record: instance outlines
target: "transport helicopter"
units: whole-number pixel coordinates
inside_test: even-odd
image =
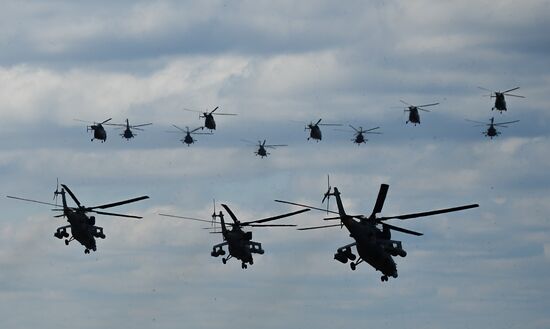
[[[391,219],[398,219],[402,220],[464,210],[478,207],[478,203],[456,207],[389,217],[376,217],[382,210],[389,186],[385,184],[381,184],[377,199],[372,212],[370,216],[358,215],[350,215],[346,213],[338,189],[329,187],[323,198],[323,202],[328,199],[333,195],[336,199],[338,212],[325,210],[329,213],[337,214],[337,217],[328,218],[324,220],[341,220],[339,224],[300,228],[297,230],[309,230],[333,227],[341,227],[345,226],[354,242],[338,248],[333,258],[342,263],[346,263],[350,260],[350,270],[355,270],[358,264],[365,262],[382,273],[381,281],[388,281],[389,277],[398,278],[397,267],[393,257],[406,257],[407,253],[402,246],[402,242],[391,239],[391,232],[396,231],[417,236],[424,235],[421,233],[395,226],[384,222]],[[287,201],[274,200],[278,202],[324,211],[325,209],[305,205]],[[352,247],[355,247],[359,257],[352,252]]]
[[[486,88],[480,87],[477,88],[487,91],[491,93],[490,96],[491,98],[495,98],[495,102],[494,105],[491,110],[498,110],[501,114],[503,111],[507,111],[507,107],[505,99],[505,96],[508,96],[520,98],[525,98],[525,96],[517,95],[513,94],[509,94],[509,92],[519,89],[521,87],[516,87],[502,92],[498,91],[493,91]]]
[[[352,141],[359,146],[363,143],[367,143],[365,142],[369,140],[363,135],[368,134],[381,134],[380,132],[376,132],[373,130],[377,130],[381,127],[376,127],[365,130],[361,127],[358,128],[358,129],[351,125],[348,125],[355,131],[355,135],[354,138],[350,140]]]
[[[137,219],[141,219],[143,217],[102,211],[96,209],[105,209],[139,201],[150,198],[148,196],[144,196],[117,202],[91,207],[86,207],[82,205],[71,190],[65,185],[61,183],[61,192],[57,187],[54,193],[54,199],[57,200],[57,196],[61,195],[62,199],[62,207],[56,204],[17,197],[11,196],[6,196],[9,198],[24,201],[48,205],[56,207],[54,211],[62,211],[62,214],[53,216],[57,218],[62,217],[66,217],[69,224],[58,228],[54,234],[54,237],[61,239],[65,238],[65,245],[69,245],[71,241],[75,240],[81,243],[85,248],[85,253],[89,254],[91,250],[96,252],[96,238],[106,239],[103,228],[95,225],[96,221],[94,216],[87,216],[86,213],[92,213],[109,216],[114,216]],[[66,199],[67,192],[78,207],[68,207]],[[67,229],[71,229],[71,234],[68,233]]]
[[[487,130],[483,132],[484,136],[489,137],[491,139],[500,135],[501,133],[495,128],[497,127],[501,127],[505,128],[509,127],[505,125],[518,122],[521,120],[516,120],[507,122],[495,123],[494,121],[494,117],[490,118],[490,123],[485,123],[483,122],[466,119],[466,121],[476,123],[478,124],[474,126],[488,126]]]
[[[317,141],[318,142],[323,139],[322,138],[322,134],[321,130],[319,126],[341,126],[341,124],[326,124],[328,123],[321,124],[322,119],[319,119],[315,124],[311,122],[305,126],[304,131],[309,129],[310,131],[309,136],[307,140],[313,139]]]
[[[248,264],[253,265],[254,262],[252,254],[264,254],[264,250],[260,242],[252,241],[252,232],[243,230],[243,227],[294,227],[297,225],[291,224],[262,224],[264,223],[299,214],[311,210],[309,209],[304,209],[284,214],[266,218],[243,222],[240,222],[230,208],[223,203],[222,206],[233,220],[233,223],[225,223],[223,212],[216,213],[215,206],[212,216],[212,221],[201,219],[164,214],[158,214],[161,216],[191,220],[209,223],[216,223],[216,219],[219,218],[221,227],[221,232],[211,232],[214,233],[221,233],[224,241],[221,243],[214,245],[210,255],[214,257],[224,256],[227,252],[223,249],[226,245],[229,253],[227,257],[222,257],[222,263],[226,264],[229,259],[235,258],[241,261],[241,268],[246,269]]]
[[[284,147],[289,145],[283,144],[276,144],[266,145],[266,141],[264,138],[263,142],[259,140],[257,144],[247,140],[241,140],[249,144],[253,144],[259,148],[253,153],[257,156],[259,156],[262,158],[266,157],[271,154],[266,150],[269,149],[273,149],[277,147]]]
[[[137,136],[132,130],[144,131],[141,127],[145,126],[152,125],[152,123],[141,124],[137,125],[130,125],[128,119],[126,119],[126,124],[107,124],[113,126],[117,126],[125,128],[124,132],[119,135],[121,136],[127,140],[128,140]]]
[[[205,127],[210,130],[215,130],[216,128],[216,123],[214,119],[213,115],[222,115],[231,116],[235,116],[238,114],[228,113],[213,113],[218,110],[219,106],[216,106],[213,110],[209,112],[207,111],[201,112],[203,111],[198,111],[184,108],[186,109],[183,110],[200,113],[199,118],[204,118],[205,120],[204,127]]]
[[[93,131],[93,138],[90,140],[93,141],[94,139],[101,140],[102,143],[106,141],[107,137],[107,135],[106,131],[103,126],[105,124],[111,120],[113,119],[111,118],[110,118],[99,123],[95,122],[94,122],[90,125],[87,126],[87,131]],[[91,122],[77,119],[73,119],[76,121],[88,123],[92,123]]]
[[[175,133],[185,133],[185,137],[179,141],[186,144],[189,146],[197,141],[197,140],[192,137],[191,135],[212,135],[212,133],[208,133],[196,132],[200,129],[201,130],[205,127],[198,127],[194,129],[190,130],[186,125],[185,129],[179,127],[175,125],[171,125],[173,126],[179,130],[178,132],[172,131],[168,131],[166,132]]]
[[[418,106],[412,105],[402,100],[400,100],[400,102],[408,106],[407,107],[404,111],[409,113],[409,117],[407,122],[406,120],[406,125],[410,122],[414,124],[415,126],[420,123],[420,119],[419,110],[426,111],[424,112],[429,112],[431,111],[424,108],[425,107],[434,106],[439,104],[440,103],[435,103],[420,105]]]

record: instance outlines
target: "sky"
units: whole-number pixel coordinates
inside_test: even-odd
[[[5,328],[117,328],[216,328],[223,327],[302,328],[368,327],[385,328],[474,328],[489,327],[534,329],[550,327],[550,188],[550,112],[548,108],[550,84],[550,1],[376,1],[201,1],[4,1],[0,15],[0,176],[3,194],[51,202],[57,179],[68,185],[85,205],[91,206],[149,194],[150,199],[115,209],[144,217],[141,221],[98,216],[96,224],[103,227],[107,238],[98,242],[98,250],[87,256],[76,242],[67,247],[52,235],[65,221],[53,218],[51,207],[2,198],[0,229],[0,319]],[[159,217],[159,212],[209,219],[213,202],[228,204],[243,222],[298,209],[273,202],[279,198],[321,206],[329,174],[331,185],[339,188],[348,213],[370,214],[381,182],[391,185],[382,214],[386,216],[478,203],[478,209],[390,223],[425,233],[419,238],[395,232],[392,238],[402,241],[408,257],[396,259],[399,278],[380,282],[380,273],[363,263],[354,271],[332,258],[336,249],[353,241],[343,229],[300,231],[291,228],[253,229],[253,237],[266,249],[246,271],[233,259],[225,265],[209,253],[221,238],[206,232],[200,223]],[[98,122],[110,118],[119,124],[128,118],[131,124],[154,123],[128,142],[110,126],[106,143],[91,142],[84,121]],[[183,145],[171,125],[194,128],[202,124],[197,114],[183,109],[207,110],[219,106],[219,112],[239,115],[215,117],[218,127],[213,135],[197,135],[193,146]],[[491,112],[492,100],[479,86],[498,91],[520,86],[516,93],[527,98],[507,98],[508,112]],[[493,116],[496,122],[518,120],[492,141],[465,119],[487,122]],[[421,115],[421,125],[408,124],[400,99],[413,104],[441,103]],[[325,123],[342,123],[340,129],[324,126],[322,142],[308,141],[304,125],[322,118]],[[285,145],[261,160],[244,140],[265,141]],[[322,225],[323,212],[311,212],[279,221],[304,226]],[[367,144],[353,145],[350,125],[367,128],[380,127],[381,135],[369,135]]]

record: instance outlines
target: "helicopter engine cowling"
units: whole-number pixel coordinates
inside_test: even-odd
[[[248,240],[252,240],[252,232],[245,232],[243,237],[244,239],[250,241]]]
[[[346,253],[339,251],[338,252],[334,254],[334,259],[340,261],[338,262],[344,263],[344,264],[348,262],[348,255]]]
[[[93,226],[94,224],[95,226],[95,216],[90,216],[88,220],[88,224]]]

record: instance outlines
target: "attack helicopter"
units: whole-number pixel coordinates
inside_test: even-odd
[[[120,136],[128,140],[137,136],[132,130],[132,129],[140,131],[144,131],[141,127],[145,126],[152,125],[152,123],[141,124],[137,125],[130,125],[128,119],[126,119],[126,124],[107,124],[113,126],[117,126],[125,128],[124,132],[120,134]]]
[[[201,219],[164,214],[158,214],[161,216],[191,220],[209,223],[217,223],[216,219],[220,219],[221,232],[211,232],[222,234],[224,242],[214,245],[210,255],[214,257],[224,256],[227,252],[222,248],[226,245],[229,253],[228,257],[222,257],[222,263],[226,264],[229,259],[235,258],[241,261],[241,268],[246,269],[248,264],[253,265],[254,262],[252,254],[264,254],[261,243],[252,240],[252,232],[246,232],[241,228],[246,227],[294,227],[297,225],[291,224],[261,224],[263,223],[299,214],[311,210],[309,209],[304,209],[280,215],[246,222],[240,222],[230,208],[223,203],[222,206],[227,212],[232,219],[234,223],[226,223],[224,219],[224,215],[222,211],[216,212],[214,204],[214,211],[212,215],[212,221]],[[227,226],[231,226],[230,230]]]
[[[420,123],[420,119],[419,110],[426,111],[424,112],[429,112],[431,111],[423,108],[425,107],[434,106],[439,104],[440,103],[435,103],[420,105],[418,106],[412,105],[402,100],[400,100],[400,102],[408,106],[407,107],[404,111],[409,113],[409,117],[407,122],[406,120],[406,125],[410,122],[414,124],[415,126]]]
[[[501,134],[496,128],[497,127],[501,127],[505,128],[509,127],[505,125],[519,122],[520,120],[509,121],[509,122],[494,123],[494,117],[490,118],[490,123],[485,123],[483,122],[466,119],[466,121],[467,121],[479,124],[474,126],[488,126],[487,130],[483,132],[484,136],[492,138],[497,136]]]
[[[173,126],[179,130],[178,132],[173,131],[169,131],[167,132],[174,133],[185,133],[185,137],[179,141],[186,144],[189,146],[195,142],[198,141],[191,136],[193,134],[208,135],[212,135],[212,133],[208,133],[196,132],[200,129],[201,130],[205,128],[203,127],[198,127],[194,129],[190,130],[186,125],[185,129],[179,127],[175,125],[171,125]]]
[[[516,87],[502,92],[498,91],[493,91],[486,88],[480,87],[477,88],[487,91],[491,93],[490,97],[495,98],[495,102],[494,105],[491,110],[498,110],[501,114],[503,111],[507,111],[507,107],[505,99],[505,96],[508,96],[520,98],[525,98],[525,96],[517,95],[513,94],[509,94],[509,92],[519,89],[521,87]]]
[[[297,230],[309,230],[333,227],[345,227],[355,241],[337,249],[333,259],[345,264],[350,260],[350,269],[354,271],[359,263],[366,262],[376,270],[382,272],[381,281],[388,281],[389,277],[397,278],[398,274],[396,264],[393,258],[397,256],[406,257],[407,253],[402,246],[402,242],[391,239],[391,231],[396,231],[417,236],[423,235],[422,233],[395,226],[384,222],[390,219],[398,219],[402,220],[464,210],[478,207],[478,203],[456,207],[389,217],[376,217],[382,210],[389,186],[385,184],[381,184],[377,199],[371,215],[367,217],[363,215],[350,215],[346,213],[338,189],[329,187],[323,198],[323,202],[327,199],[327,210],[287,201],[277,200],[274,201],[323,211],[339,215],[337,217],[325,218],[325,220],[340,220],[339,224],[300,228]],[[333,195],[336,199],[338,212],[328,210],[328,200]],[[355,245],[359,258],[351,251]]]
[[[99,123],[95,122],[94,122],[90,125],[87,126],[87,131],[93,131],[93,138],[90,140],[92,141],[95,139],[101,140],[102,143],[106,141],[107,137],[107,135],[106,131],[103,126],[105,124],[111,120],[113,119],[111,118],[110,118]],[[88,123],[92,123],[91,122],[77,119],[73,119],[76,121]]]
[[[304,131],[308,130],[309,129],[310,131],[309,136],[307,140],[313,139],[317,141],[318,142],[323,139],[322,138],[322,134],[321,130],[319,126],[341,126],[341,124],[330,124],[324,123],[326,124],[321,124],[322,119],[319,119],[315,124],[311,122],[305,126]]]
[[[380,132],[376,132],[373,130],[377,130],[381,127],[376,127],[365,130],[361,127],[358,129],[351,125],[348,125],[355,131],[355,135],[354,138],[350,140],[352,141],[359,146],[363,143],[367,143],[365,142],[369,140],[363,135],[366,134],[381,134]]]
[[[187,109],[186,108],[183,110],[200,113],[199,118],[204,118],[205,120],[204,127],[205,127],[210,130],[215,130],[216,128],[216,123],[214,119],[213,115],[220,115],[235,116],[238,114],[228,113],[213,113],[218,110],[219,106],[216,106],[212,111],[208,112],[209,111],[203,111],[205,112],[195,110]]]
[[[105,209],[118,206],[143,200],[150,197],[144,196],[117,202],[91,207],[86,207],[81,204],[74,194],[65,184],[61,184],[61,190],[60,192],[58,186],[54,192],[54,200],[61,194],[62,200],[62,207],[56,204],[28,199],[11,196],[6,196],[9,198],[23,201],[49,205],[55,207],[54,211],[62,211],[62,214],[54,216],[55,218],[66,217],[69,224],[58,228],[54,234],[54,237],[61,239],[65,238],[65,245],[69,245],[71,241],[75,240],[81,243],[85,248],[85,254],[89,254],[90,250],[97,251],[96,242],[96,238],[106,239],[103,228],[95,225],[95,216],[87,216],[86,213],[93,213],[103,215],[137,219],[143,218],[139,216],[130,215],[101,211],[95,209]],[[66,199],[67,192],[78,207],[68,207]],[[67,233],[67,229],[71,229],[71,234]]]
[[[269,149],[273,149],[277,147],[284,147],[289,145],[283,144],[276,144],[266,145],[266,141],[264,138],[263,142],[259,140],[257,144],[247,140],[241,140],[249,144],[253,144],[259,148],[253,153],[257,156],[259,156],[262,158],[266,157],[271,154],[266,150]]]

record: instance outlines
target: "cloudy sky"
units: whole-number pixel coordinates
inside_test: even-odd
[[[4,1],[0,13],[0,174],[3,193],[51,202],[56,179],[70,186],[84,204],[91,206],[146,194],[152,199],[115,209],[145,216],[139,221],[97,216],[97,224],[104,227],[107,239],[98,241],[98,251],[87,256],[76,242],[67,247],[52,235],[65,222],[53,218],[49,207],[2,198],[0,230],[0,317],[5,328],[115,328],[214,328],[225,327],[304,328],[366,327],[381,328],[548,328],[550,324],[550,189],[550,109],[550,36],[550,1],[348,1],[227,1],[76,2]],[[205,218],[212,212],[212,199],[229,204],[243,221],[295,210],[272,200],[285,199],[320,205],[327,174],[342,193],[349,213],[371,213],[380,183],[390,184],[383,216],[478,203],[481,208],[394,224],[426,233],[421,238],[395,233],[393,237],[402,241],[409,256],[397,259],[399,278],[381,284],[379,272],[362,263],[355,272],[332,259],[336,249],[352,241],[340,228],[303,232],[292,229],[255,229],[253,235],[267,250],[244,272],[236,260],[224,265],[209,252],[221,239],[202,230],[202,224],[158,217],[159,212]],[[209,110],[216,107],[237,117],[217,117],[218,130],[211,136],[195,136],[199,140],[191,148],[180,143],[178,135],[166,133],[171,124],[193,127],[202,125],[197,114],[182,109]],[[107,143],[91,142],[84,123],[73,120],[100,121],[113,117],[113,122],[154,123],[129,142],[109,127]],[[326,122],[381,128],[364,146],[352,145],[352,132],[325,127],[322,142],[307,141],[303,125],[321,118]],[[525,99],[509,98],[507,113],[491,112],[492,102],[478,86],[500,91],[518,86]],[[521,120],[491,141],[464,119],[488,121],[493,115],[497,121]],[[400,99],[414,104],[441,103],[429,113],[421,113],[421,126],[407,125]],[[287,145],[261,160],[242,139]],[[283,221],[306,226],[320,224],[323,214],[312,212]]]

